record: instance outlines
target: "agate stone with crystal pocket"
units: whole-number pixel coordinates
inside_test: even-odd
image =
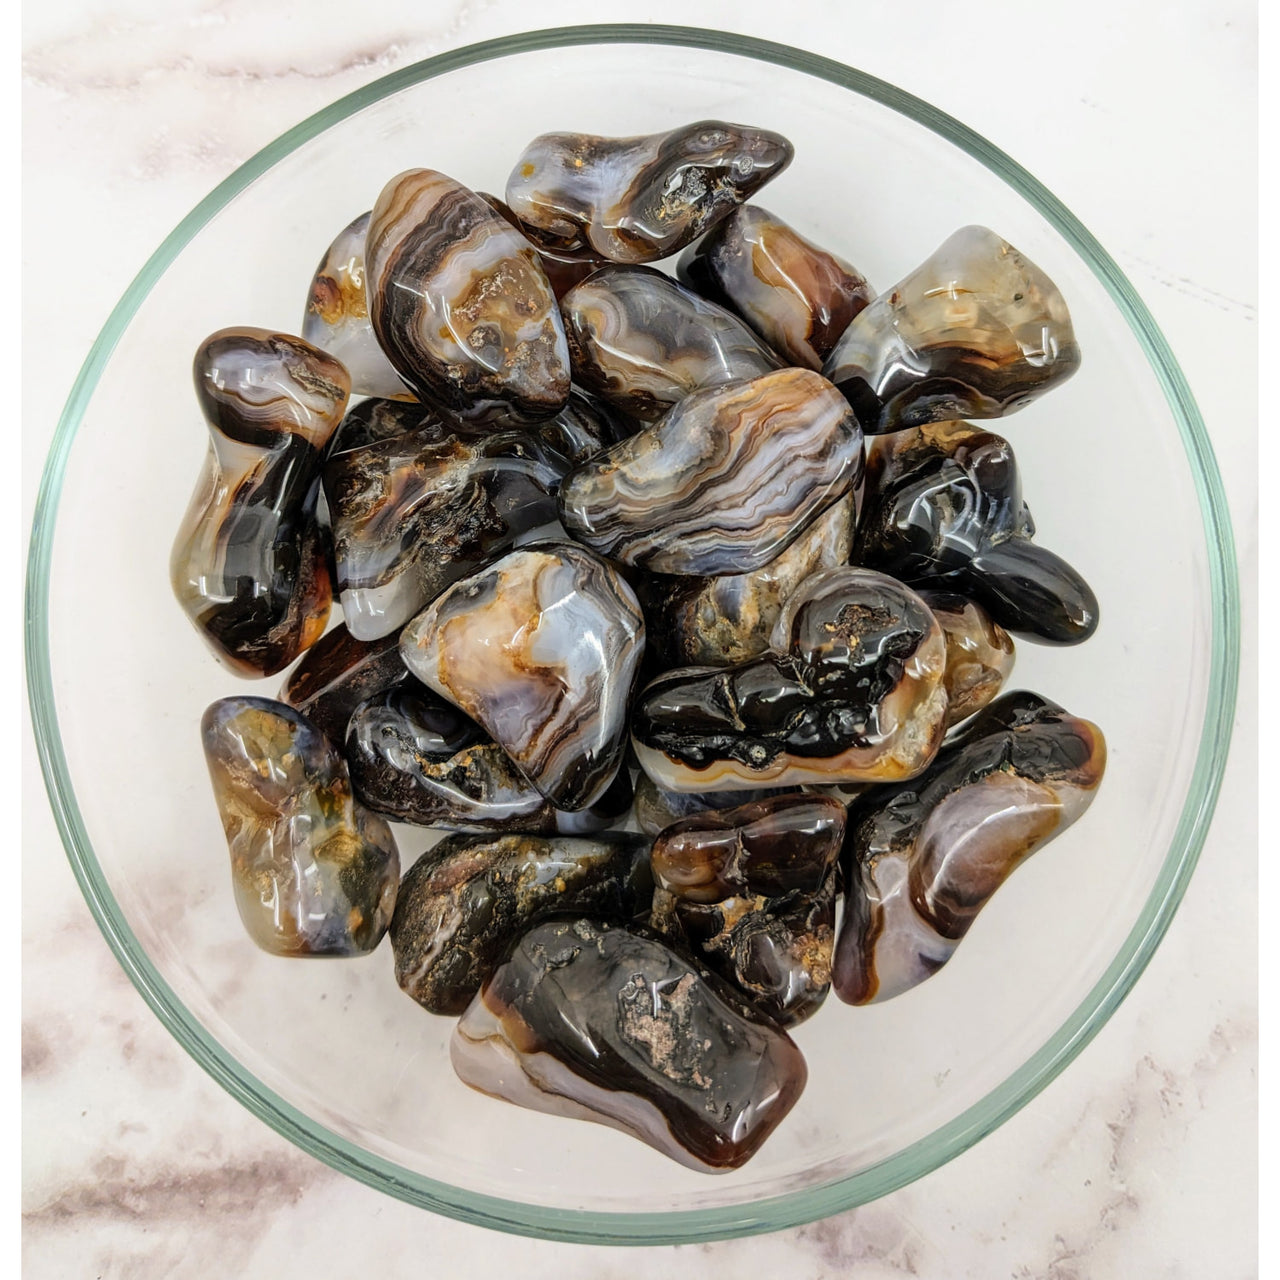
[[[874,435],[961,417],[993,418],[1012,413],[1069,378],[1079,366],[1080,356],[1066,302],[1049,277],[1016,249],[986,227],[970,226],[956,232],[913,272],[877,298],[854,318],[826,359],[822,371],[848,398],[865,433]]]
[[[632,719],[633,744],[641,766],[660,787],[677,791],[737,790],[788,785],[898,781],[918,775],[932,759],[942,740],[948,706],[944,684],[946,649],[941,626],[915,592],[883,574],[848,566],[813,574],[788,601],[775,628],[770,653],[728,668],[682,668],[667,673],[648,684],[638,697]]]
[[[679,251],[784,170],[794,156],[791,143],[774,132],[716,120],[703,120],[662,133],[620,139],[574,133],[550,133],[535,138],[519,156],[506,184],[506,203],[532,242],[552,250],[589,253],[622,263],[648,263]]]
[[[737,987],[754,1006],[780,1025],[791,1025],[811,1015],[822,1004],[829,988],[834,931],[837,865],[845,828],[845,805],[829,797],[791,794],[689,817],[659,833],[650,856],[657,889],[651,921],[655,928],[684,946]]]
[[[398,175],[383,189],[373,210],[366,245],[366,284],[374,332],[395,369],[418,396],[477,422],[517,425],[554,416],[567,402],[570,375],[564,333],[557,302],[533,247],[479,196],[445,175],[429,169],[414,169]]]
[[[807,1068],[799,1049],[786,1033],[752,1014],[732,987],[643,930],[581,918],[543,922],[526,933],[481,989],[456,1026],[451,1043],[451,1059],[459,1078],[476,1089],[533,1109],[609,1125],[637,1137],[687,1167],[710,1173],[739,1168],[754,1154],[792,1108],[807,1082]]]
[[[337,749],[294,708],[268,699],[244,696],[223,698],[206,709],[201,726],[206,760],[231,858],[236,903],[248,934],[262,949],[280,956],[355,956],[374,950],[391,922],[399,876],[398,850],[387,824],[353,798],[346,764]]]
[[[812,522],[784,552],[753,572],[706,577],[635,573],[635,586],[645,612],[647,641],[665,667],[730,665],[759,656],[769,648],[770,637],[786,599],[813,573],[848,563],[855,506],[853,494],[848,493]]]
[[[627,708],[644,647],[643,617],[633,591],[610,564],[580,547],[550,542],[519,549],[446,591],[404,629],[400,647],[405,663],[418,678],[478,721],[540,792],[559,810],[586,809],[602,796],[620,768],[626,739]]]
[[[846,847],[845,907],[834,959],[834,987],[841,999],[854,1005],[892,998],[929,978],[945,965],[989,898],[1026,858],[1073,823],[1092,802],[1106,765],[1106,746],[1099,727],[1032,693],[1013,691],[983,709],[939,754],[929,770],[906,786],[873,789],[851,806]]]
[[[805,528],[857,484],[863,467],[862,436],[845,402],[819,375],[807,370],[787,369],[693,393],[654,425],[619,443],[568,475],[558,491],[561,522],[569,533],[603,555],[647,571],[670,574],[714,575],[750,573],[773,561],[801,536]]]
[[[703,296],[730,309],[742,319],[789,364],[817,371],[849,324],[872,300],[875,292],[854,266],[810,242],[782,220],[757,205],[742,205],[681,256],[678,269],[680,279]]]
[[[242,327],[220,330],[202,343],[194,359],[195,392],[210,433],[210,453],[170,554],[171,583],[181,605],[218,658],[239,675],[258,678],[275,674],[292,662],[324,633],[333,594],[324,543],[315,519],[322,452],[343,415],[351,385],[346,370],[335,359],[301,339],[263,329]]]
[[[398,982],[404,991],[431,1013],[458,1015],[464,1010],[512,946],[536,923],[553,915],[588,915],[594,920],[631,921],[648,915],[652,892],[647,840],[634,834],[616,833],[595,838],[531,836],[452,836],[424,854],[404,876],[390,932]]]

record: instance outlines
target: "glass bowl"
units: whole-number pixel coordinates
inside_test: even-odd
[[[198,1063],[257,1115],[311,1154],[391,1195],[471,1222],[553,1238],[656,1244],[779,1229],[866,1202],[929,1172],[992,1130],[1053,1079],[1104,1024],[1153,954],[1184,890],[1205,835],[1226,757],[1237,677],[1237,585],[1226,505],[1209,441],[1182,374],[1147,310],[1103,247],[1027,171],[961,124],[891,85],[809,53],[723,33],[647,25],[539,31],[453,51],[385,77],[299,124],[229,177],[159,247],[113,312],[74,384],[47,463],[35,518],[27,586],[27,661],[33,719],[51,802],[80,886],[109,943],[147,1002]],[[931,981],[884,1005],[850,1009],[834,999],[794,1033],[811,1067],[808,1088],[788,1120],[747,1167],[716,1179],[689,1171],[615,1131],[520,1110],[471,1092],[453,1077],[446,1050],[453,1020],[428,1016],[396,988],[388,944],[364,960],[306,964],[258,953],[236,918],[226,849],[202,758],[197,722],[209,701],[240,690],[274,694],[278,681],[243,682],[214,663],[170,593],[166,558],[207,446],[190,383],[190,356],[208,332],[237,323],[297,331],[312,272],[329,240],[405,167],[435,166],[475,188],[501,192],[512,159],[533,134],[558,128],[633,135],[709,116],[766,126],[792,138],[797,158],[761,202],[888,287],[962,224],[989,224],[1050,273],[1069,301],[1085,361],[1075,379],[996,428],[1014,442],[1041,540],[1083,571],[1102,601],[1099,633],[1077,650],[1020,645],[1012,687],[1032,688],[1102,725],[1110,744],[1110,769],[1091,812],[1001,888],[948,966]],[[429,842],[423,831],[397,829],[406,868]]]

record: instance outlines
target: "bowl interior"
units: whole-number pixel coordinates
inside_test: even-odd
[[[867,1198],[933,1167],[1060,1064],[1066,1041],[1106,1017],[1110,978],[1150,947],[1153,904],[1195,857],[1182,822],[1189,790],[1204,808],[1203,725],[1222,672],[1214,634],[1214,562],[1182,433],[1143,344],[1084,258],[1034,205],[962,148],[883,103],[795,68],[729,51],[630,43],[525,50],[414,79],[302,142],[226,202],[173,257],[122,330],[83,409],[63,474],[47,587],[52,709],[82,830],[73,852],[149,983],[188,1043],[254,1107],[319,1153],[406,1197],[516,1228],[623,1239],[637,1232],[667,1239],[783,1225]],[[758,200],[887,289],[961,224],[989,224],[1046,270],[1067,296],[1085,360],[1073,381],[995,428],[1013,441],[1040,540],[1082,570],[1101,600],[1102,626],[1086,646],[1066,651],[1020,643],[1012,687],[1033,688],[1102,726],[1111,749],[1108,775],[1088,815],[1019,871],[986,908],[951,963],[929,983],[882,1006],[852,1010],[833,999],[795,1034],[811,1067],[808,1088],[787,1122],[744,1170],[715,1178],[690,1172],[614,1131],[525,1112],[467,1090],[448,1065],[449,1020],[428,1016],[396,988],[388,943],[366,960],[299,964],[257,952],[235,915],[226,850],[199,746],[198,718],[212,699],[243,690],[274,696],[278,681],[245,682],[217,666],[169,593],[167,556],[207,445],[189,378],[192,352],[210,331],[240,323],[298,332],[311,273],[329,241],[401,169],[426,165],[498,194],[524,141],[547,129],[639,134],[710,116],[758,124],[788,135],[797,158]],[[397,827],[403,868],[429,845],[427,832]]]

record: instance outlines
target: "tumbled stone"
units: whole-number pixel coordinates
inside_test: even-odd
[[[565,837],[543,838],[526,834],[497,836],[451,836],[422,855],[402,880],[390,933],[397,979],[402,989],[428,1011],[439,1014],[461,1014],[513,944],[535,924],[553,915],[589,915],[592,919],[626,922],[647,917],[652,894],[647,839],[617,832],[597,838]]]
[[[601,1123],[627,1132],[688,1167],[710,1173],[739,1168],[753,1156],[796,1103],[808,1078],[802,1053],[786,1033],[753,1017],[730,986],[643,931],[584,919],[547,921],[530,930],[491,976],[457,1024],[450,1046],[455,1072],[471,1087],[532,1109]]]
[[[749,573],[769,563],[791,546],[810,524],[858,483],[863,464],[861,435],[843,400],[820,376],[808,370],[790,369],[693,393],[656,424],[621,442],[572,472],[559,487],[560,522],[572,536],[606,556],[647,571],[670,574],[712,575]]]
[[[568,355],[557,302],[533,247],[481,198],[444,174],[417,168],[398,175],[384,187],[373,210],[365,248],[370,314],[378,341],[399,374],[418,395],[472,421],[516,425],[552,417],[565,405],[569,390]]]
[[[370,320],[366,296],[364,250],[371,214],[366,211],[340,232],[319,264],[310,288],[301,334],[306,341],[336,358],[349,371],[352,395],[408,399],[413,398],[378,343]]]
[[[595,804],[575,812],[558,811],[523,775],[483,729],[452,704],[412,679],[409,685],[374,695],[354,708],[345,731],[345,751],[355,792],[368,808],[399,821],[463,832],[513,831],[526,834],[581,833],[605,829],[626,814],[632,795],[629,773],[623,768]]]
[[[561,251],[543,244],[536,244],[536,248],[541,263],[557,299],[561,299],[571,289],[601,267],[609,264],[610,259],[584,251],[573,253]],[[485,191],[476,193],[524,236],[525,230],[517,217],[503,201]]]
[[[853,493],[847,494],[811,523],[783,553],[751,573],[703,577],[636,573],[634,583],[646,617],[646,636],[662,667],[732,665],[758,656],[768,650],[770,637],[786,599],[813,573],[849,562],[855,506]]]
[[[626,737],[627,707],[644,648],[643,617],[633,592],[611,565],[579,547],[551,542],[515,550],[482,571],[453,585],[402,632],[401,652],[409,671],[480,723],[538,790],[559,809],[580,810],[601,798],[621,765]]]
[[[681,819],[697,814],[742,804],[783,794],[799,794],[798,788],[775,789],[767,788],[754,791],[732,791],[696,793],[670,791],[660,787],[645,773],[641,770],[635,784],[634,795],[634,811],[636,822],[642,832],[652,837]]]
[[[808,784],[899,781],[917,775],[928,765],[941,743],[946,718],[945,643],[938,621],[913,591],[883,574],[848,566],[812,575],[786,603],[775,629],[769,654],[728,668],[680,668],[651,681],[638,696],[632,718],[632,741],[642,769],[662,788],[679,791],[737,790]]]
[[[229,697],[208,707],[201,724],[205,756],[231,857],[234,894],[241,918],[252,940],[269,953],[285,956],[351,956],[373,951],[391,922],[399,874],[398,851],[386,823],[353,799],[346,765],[336,748],[294,708],[262,697]]]
[[[834,936],[838,859],[845,830],[846,809],[840,801],[819,795],[785,794],[756,802],[700,813],[675,823],[657,835],[650,855],[655,887],[651,925],[736,986],[758,1011],[781,1025],[793,1025],[813,1014],[827,997]]]
[[[916,586],[949,590],[978,601],[996,622],[1009,631],[1056,644],[1080,644],[1095,632],[1100,615],[1096,596],[1081,575],[1064,560],[1030,540],[1034,528],[1023,499],[1018,469],[1011,446],[1004,438],[963,422],[944,422],[875,439],[868,452],[863,504],[852,559]]]
[[[593,253],[621,263],[647,263],[679,251],[788,167],[794,153],[791,144],[777,133],[716,120],[703,120],[658,134],[623,138],[567,133],[544,134],[534,139],[519,156],[506,185],[505,200],[532,242],[552,250]]]
[[[356,707],[367,698],[412,681],[400,655],[397,635],[386,636],[374,641],[361,641],[353,638],[345,625],[340,623],[321,638],[305,655],[286,680],[278,697],[299,712],[334,744],[341,746],[345,739],[349,720]]]
[[[818,370],[848,325],[876,296],[864,277],[850,263],[816,246],[775,215],[756,205],[741,205],[680,257],[678,277],[701,295],[739,314],[759,336],[791,365]]]
[[[656,836],[650,856],[656,886],[688,902],[713,903],[738,895],[777,897],[795,891],[811,894],[818,890],[836,864],[845,830],[845,805],[825,796],[791,793],[693,815],[673,823]]]
[[[639,421],[652,421],[696,390],[763,374],[781,367],[782,361],[737,317],[657,271],[642,267],[613,266],[599,270],[567,294],[561,302],[575,383]]]
[[[1014,665],[1014,645],[1007,633],[979,604],[954,593],[934,590],[921,590],[919,594],[942,627],[946,642],[946,666],[944,682],[948,698],[947,724],[948,729],[979,711],[998,695]]]
[[[993,418],[1014,412],[1072,376],[1081,360],[1067,306],[1059,290],[1042,270],[988,228],[970,225],[954,233],[918,268],[856,315],[827,357],[822,371],[848,398],[865,433],[873,435],[964,417]]]
[[[335,359],[300,339],[262,329],[242,327],[218,331],[202,343],[193,362],[196,393],[210,433],[210,450],[170,555],[171,582],[178,601],[217,657],[238,675],[269,677],[290,664],[324,633],[333,597],[325,541],[315,519],[322,452],[342,417],[350,387],[346,371]]]
[[[340,600],[349,631],[360,640],[372,640],[399,629],[448,586],[510,549],[519,535],[544,526],[557,519],[556,488],[571,468],[569,461],[527,432],[497,429],[480,435],[451,432],[434,426],[346,451],[330,459],[323,476],[331,523]]]
[[[854,1005],[889,999],[928,979],[947,963],[984,905],[1013,871],[1037,849],[1071,825],[1091,803],[1106,766],[1106,746],[1100,729],[1033,693],[1015,692],[1003,695],[979,713],[939,753],[929,770],[906,786],[874,788],[851,807],[846,845],[845,908],[834,957],[833,982],[839,998]]]

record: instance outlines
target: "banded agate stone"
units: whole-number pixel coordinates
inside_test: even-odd
[[[595,838],[539,837],[520,833],[498,837],[453,835],[422,855],[406,874],[400,886],[390,932],[397,980],[403,990],[431,1013],[461,1015],[512,945],[536,923],[553,915],[588,915],[594,920],[616,920],[624,923],[647,916],[652,895],[647,839],[620,833]]]
[[[1014,412],[1068,379],[1080,365],[1080,354],[1067,307],[1059,290],[1041,269],[988,228],[973,225],[955,232],[918,268],[856,315],[827,357],[822,371],[850,401],[865,433],[875,435],[962,417],[993,418]]]
[[[913,590],[881,574],[848,566],[811,575],[786,604],[775,628],[771,650],[760,658],[725,668],[680,668],[652,680],[638,696],[632,716],[632,742],[641,767],[660,788],[696,792],[856,782],[891,782],[913,777],[927,768],[942,740],[946,718],[945,641],[938,622]]]
[[[744,574],[757,570],[785,552],[820,515],[858,484],[863,466],[861,434],[843,399],[818,375],[809,370],[787,369],[693,393],[668,413],[659,423],[626,439],[572,472],[559,487],[560,522],[573,537],[612,559],[653,573],[696,575]]]
[[[347,627],[358,640],[372,640],[399,629],[449,585],[507,551],[519,536],[556,520],[556,488],[572,467],[569,461],[526,432],[499,429],[483,434],[457,432],[433,423],[421,429],[344,452],[332,458],[324,470],[324,485],[332,527],[338,589]]]
[[[611,266],[599,270],[564,296],[561,301],[574,383],[639,421],[652,421],[696,390],[737,379],[755,377],[781,367],[782,361],[734,314],[704,299],[658,271],[643,267]]]
[[[543,922],[526,933],[481,989],[455,1027],[449,1052],[457,1075],[473,1088],[535,1110],[601,1123],[630,1134],[691,1169],[720,1173],[743,1166],[790,1112],[807,1082],[807,1067],[798,1048],[785,1032],[753,1016],[731,987],[641,929],[579,918]]]
[[[399,875],[398,851],[388,825],[353,798],[346,764],[334,746],[292,707],[260,697],[229,697],[213,703],[204,714],[201,727],[206,760],[231,857],[234,892],[239,913],[249,935],[262,949],[280,956],[353,956],[373,951],[391,922]]]
[[[727,666],[764,654],[785,600],[813,573],[849,562],[855,511],[854,494],[848,493],[812,522],[788,548],[766,564],[750,573],[703,577],[635,573],[634,585],[645,612],[647,640],[664,668],[680,666]]]
[[[742,205],[682,255],[678,265],[678,277],[702,296],[734,311],[790,365],[817,370],[852,321],[874,298],[874,290],[852,265],[809,241],[778,217],[757,205]]]
[[[1085,579],[1062,558],[1031,541],[1034,527],[1023,499],[1017,464],[1010,444],[1000,436],[964,422],[944,422],[875,439],[868,453],[862,513],[851,558],[916,586],[949,590],[978,601],[997,624],[1014,633],[1057,644],[1079,644],[1091,636],[1099,623],[1099,603]]]
[[[830,985],[838,859],[845,829],[845,805],[828,797],[790,794],[698,815],[674,823],[655,838],[651,860],[656,889],[651,923],[657,930],[682,945],[741,991],[756,1009],[780,1025],[792,1025],[810,1016],[824,1002]]]
[[[1099,727],[1030,692],[1004,694],[981,712],[939,754],[929,770],[906,786],[873,789],[851,807],[846,845],[845,908],[834,956],[833,981],[838,996],[849,1004],[864,1004],[891,998],[928,979],[947,963],[979,912],[1009,875],[1040,847],[1072,824],[1091,804],[1106,766],[1106,746]]]
[[[595,804],[576,812],[556,810],[481,728],[458,708],[411,679],[407,684],[371,696],[352,711],[345,733],[345,751],[355,792],[371,810],[403,822],[465,832],[515,831],[527,835],[602,831],[624,815],[633,797],[628,770],[622,769]]]
[[[516,426],[554,416],[568,400],[570,374],[563,327],[554,295],[534,248],[480,197],[444,174],[414,168],[389,181],[373,209],[366,244],[367,287],[371,319],[378,342],[399,374],[418,397],[470,420]]]
[[[344,624],[339,623],[313,646],[289,675],[280,691],[279,698],[303,715],[333,743],[340,746],[344,742],[351,715],[362,701],[384,691],[410,682],[411,678],[400,656],[397,635],[386,636],[374,641],[362,641],[353,637]]]
[[[247,326],[218,331],[202,343],[194,359],[195,392],[211,436],[205,465],[171,551],[170,580],[180,604],[219,660],[240,676],[263,677],[282,671],[323,634],[333,595],[325,543],[315,518],[322,453],[344,413],[350,385],[346,370],[332,357],[299,338]]]
[[[628,702],[644,648],[643,617],[633,592],[614,567],[580,547],[548,542],[516,550],[440,595],[401,634],[401,654],[411,673],[480,723],[532,784],[558,809],[581,810],[595,803],[613,780],[623,760]]]
[[[703,120],[662,133],[620,139],[572,133],[544,134],[534,139],[519,156],[505,187],[506,203],[534,244],[553,250],[590,253],[621,263],[648,263],[679,251],[788,167],[794,153],[791,144],[778,133],[716,120]]]
[[[997,696],[1013,668],[1015,656],[1013,641],[1001,626],[976,602],[950,592],[921,590],[919,594],[942,627],[946,643],[946,665],[944,680],[948,701],[946,724],[948,730],[986,706]]]
[[[542,244],[535,244],[539,258],[557,299],[562,299],[568,291],[601,267],[610,264],[608,258],[586,252],[570,253],[561,251]],[[487,192],[476,192],[480,197],[524,236],[525,229],[511,209],[499,198]]]
[[[327,250],[313,277],[301,330],[302,338],[340,361],[350,374],[352,395],[405,399],[413,398],[377,342],[369,315],[365,284],[365,244],[371,213],[366,211],[341,231]]]

